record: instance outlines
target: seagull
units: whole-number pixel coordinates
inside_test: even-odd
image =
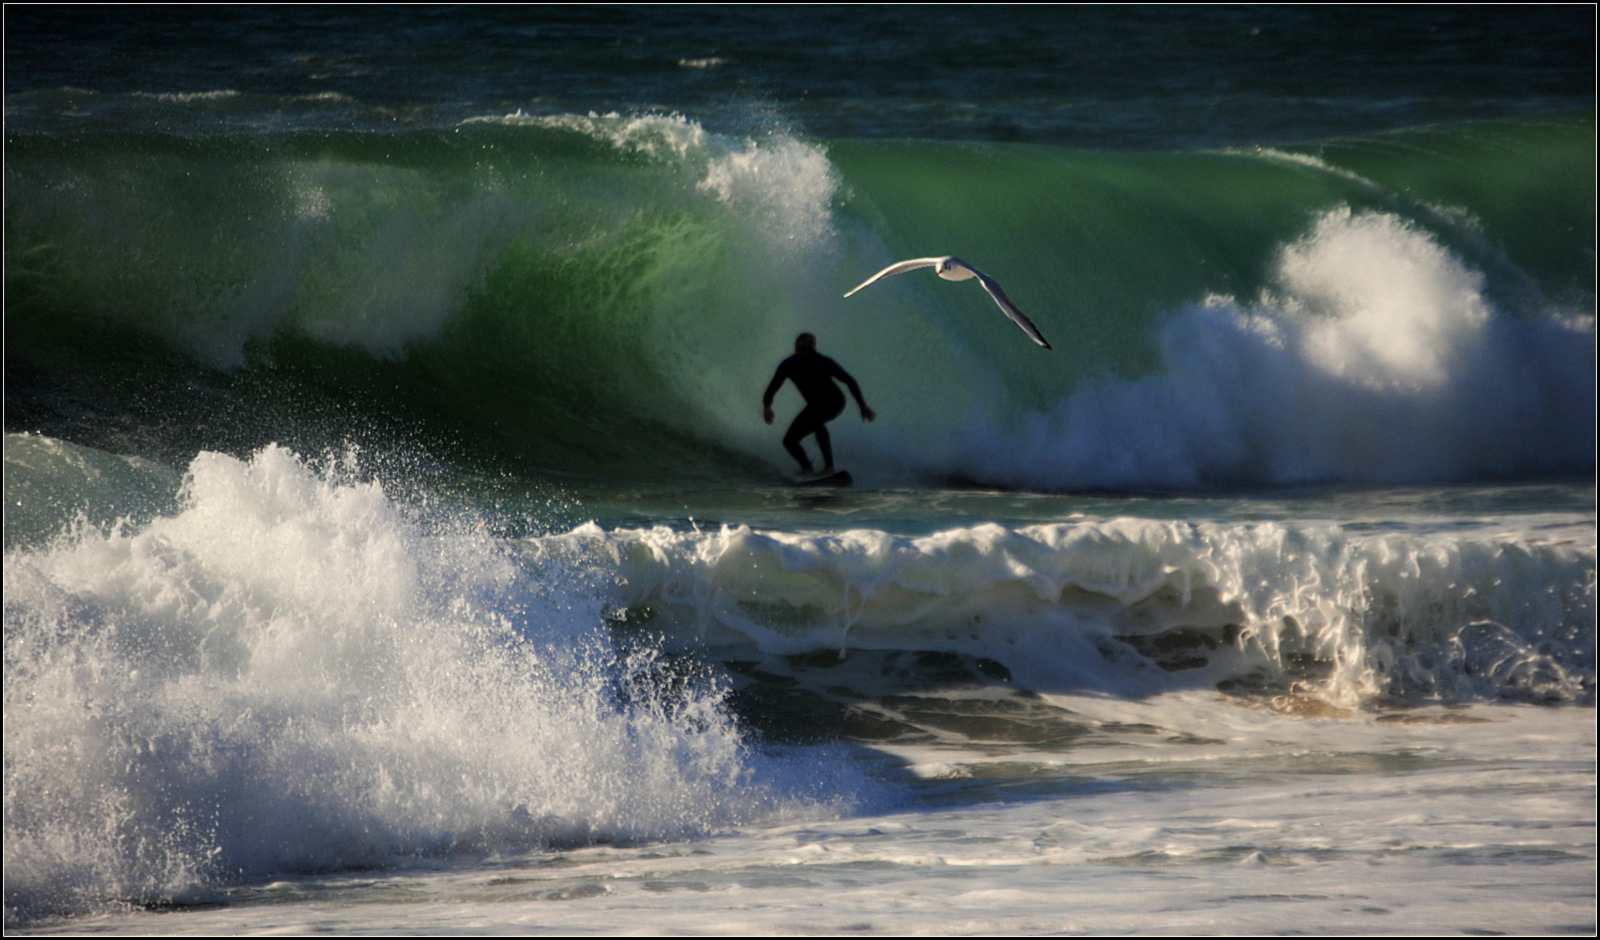
[[[957,281],[976,278],[1004,313],[1036,343],[1047,349],[1052,348],[1031,321],[1018,309],[995,280],[956,257],[945,256],[906,260],[888,266],[842,296],[848,297],[880,279],[924,267],[934,267],[937,275],[945,280]]]

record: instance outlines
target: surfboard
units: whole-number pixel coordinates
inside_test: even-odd
[[[838,469],[828,476],[797,479],[794,485],[804,487],[844,487],[853,485],[853,479],[848,471],[843,469]]]

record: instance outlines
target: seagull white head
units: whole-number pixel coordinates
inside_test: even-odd
[[[934,272],[940,277],[947,280],[956,281],[970,279],[977,276],[977,272],[959,259],[952,256],[947,256],[938,259]]]

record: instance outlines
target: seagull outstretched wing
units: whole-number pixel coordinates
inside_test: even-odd
[[[849,297],[862,289],[881,279],[923,267],[936,267],[947,259],[943,257],[935,257],[908,260],[895,263],[878,272],[842,296]]]
[[[1047,349],[1052,348],[1031,320],[1017,308],[999,284],[992,278],[973,269],[974,274],[987,292],[1007,316],[1037,344]]]

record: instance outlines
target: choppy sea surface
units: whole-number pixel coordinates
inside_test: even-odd
[[[1591,7],[727,8],[9,8],[5,12],[5,924],[8,933],[1471,933],[1595,932],[1595,36]],[[853,488],[797,488],[779,438],[801,401],[789,387],[763,424],[760,395],[801,330],[859,380],[876,422],[849,410],[830,427]],[[1031,344],[975,285],[914,272],[841,296],[893,260],[956,254],[998,279],[1054,347]]]

